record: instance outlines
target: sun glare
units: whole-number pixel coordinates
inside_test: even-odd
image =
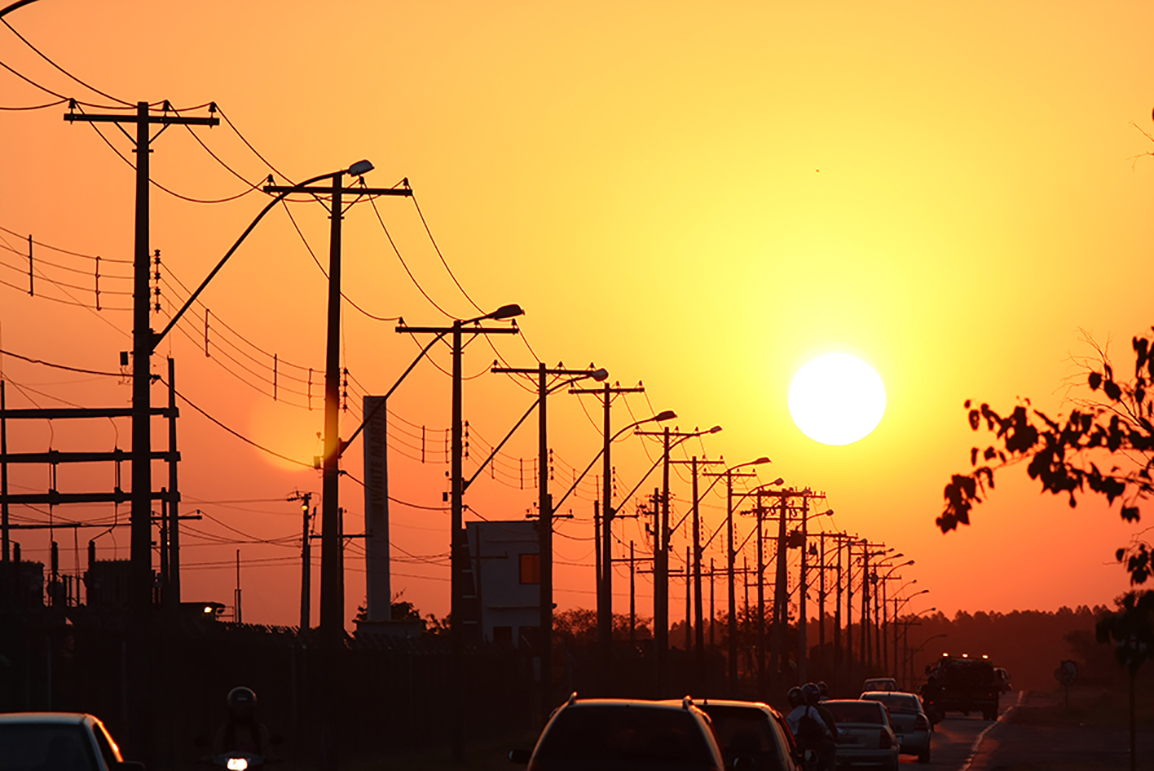
[[[789,392],[788,401],[790,413],[795,423],[802,432],[815,441],[829,445],[846,445],[856,442],[870,434],[882,420],[886,406],[885,387],[879,375],[869,364],[851,355],[835,352],[815,358],[803,366],[794,377]]]

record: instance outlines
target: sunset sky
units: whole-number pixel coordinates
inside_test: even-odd
[[[917,562],[901,574],[932,592],[907,607],[1006,611],[1108,603],[1129,585],[1112,552],[1140,530],[1092,499],[1073,510],[1012,469],[966,529],[943,536],[934,524],[950,474],[969,470],[968,397],[1008,411],[1019,397],[1059,414],[1095,339],[1125,371],[1132,336],[1148,330],[1154,191],[1151,122],[1154,9],[1149,3],[618,3],[182,2],[39,0],[4,19],[68,74],[124,102],[168,100],[179,110],[213,101],[258,153],[295,181],[371,159],[367,184],[386,187],[408,177],[433,236],[468,298],[453,284],[409,199],[379,199],[374,205],[421,289],[453,318],[518,302],[524,336],[492,340],[512,366],[597,364],[624,386],[644,382],[647,394],[622,397],[614,410],[614,427],[671,408],[682,431],[720,424],[725,430],[684,449],[732,464],[768,455],[759,478],[824,491],[835,516],[817,523],[889,544]],[[115,372],[131,331],[128,290],[133,231],[133,172],[89,125],[65,123],[66,105],[0,115],[0,349],[76,368]],[[306,463],[321,452],[325,280],[283,207],[272,210],[157,354],[154,372],[176,357],[178,390],[205,412],[259,444]],[[298,620],[300,512],[293,490],[320,492],[320,473],[271,457],[225,432],[182,402],[182,511],[208,515],[185,531],[184,599],[233,601],[235,549],[241,548],[245,621],[293,624]],[[424,508],[393,505],[394,588],[426,614],[448,612],[448,512],[441,509],[450,378],[423,362],[393,398],[392,494]],[[887,412],[873,434],[849,446],[821,446],[796,429],[786,404],[791,377],[810,359],[835,350],[869,361],[887,386]],[[161,326],[211,268],[268,200],[258,191],[223,204],[193,204],[152,188],[152,246],[162,252]],[[152,180],[187,197],[217,200],[244,192],[271,171],[224,120],[217,128],[171,127],[153,143]],[[446,322],[402,267],[370,203],[345,214],[345,294],[365,312],[427,326]],[[417,343],[346,304],[341,354],[354,379],[342,436],[356,428],[361,394],[385,392],[418,352]],[[495,352],[480,339],[464,355],[471,470],[534,398],[506,376],[486,373]],[[51,369],[3,356],[9,407],[128,404],[128,380]],[[526,426],[465,498],[477,517],[521,520],[533,506],[534,429]],[[557,526],[559,608],[593,606],[592,479]],[[549,403],[557,496],[601,446],[598,402],[559,392]],[[9,424],[10,450],[130,448],[128,422],[77,425]],[[0,25],[0,61],[45,89],[95,105],[117,104],[66,76]],[[660,449],[632,438],[614,447],[619,493],[632,488]],[[302,200],[289,209],[315,256],[327,263],[328,224],[323,206]],[[56,98],[0,69],[0,108],[42,105]],[[101,259],[101,312],[57,301],[95,305],[93,260],[35,247],[35,296],[28,296],[27,235],[44,244]],[[59,489],[110,488],[113,471],[61,467]],[[364,599],[361,546],[347,555],[347,618]],[[348,532],[362,532],[362,488],[349,478],[340,487]],[[100,558],[128,557],[128,530],[99,536]],[[112,522],[111,507],[55,508],[57,518]],[[12,470],[13,492],[44,489],[47,470]],[[47,534],[19,534],[27,559],[47,560]],[[705,507],[710,532],[721,522],[725,501],[714,492]],[[59,535],[64,570],[75,571],[73,531]],[[108,124],[103,136],[131,161],[130,141]],[[637,519],[618,526],[623,543],[646,541]],[[685,468],[674,486],[676,512],[687,511]],[[685,584],[673,580],[673,619],[683,614]],[[345,456],[351,477],[362,478],[359,444]],[[628,582],[617,579],[616,610],[628,611]],[[684,562],[686,532],[674,535],[675,570]],[[640,606],[651,615],[651,581],[642,576]],[[16,521],[47,521],[47,511],[17,510]],[[77,535],[80,563],[96,529]],[[272,400],[272,354],[277,354],[279,390]],[[204,305],[210,309],[209,356],[205,356]],[[426,427],[426,463],[419,462],[421,425]],[[192,133],[247,183],[211,158]]]

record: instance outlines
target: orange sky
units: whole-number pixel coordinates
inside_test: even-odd
[[[722,424],[703,452],[735,462],[770,455],[761,477],[826,491],[836,527],[891,544],[918,562],[903,574],[932,592],[910,608],[1003,610],[1106,603],[1128,585],[1110,555],[1135,532],[1102,506],[1042,498],[1020,470],[1006,474],[970,528],[943,537],[933,525],[949,473],[966,470],[972,437],[961,402],[970,397],[1008,409],[1019,395],[1057,413],[1086,330],[1125,360],[1130,337],[1149,327],[1145,307],[1154,184],[1148,141],[1130,123],[1149,128],[1150,4],[979,3],[951,6],[916,3],[465,3],[125,2],[38,1],[7,20],[69,73],[124,101],[169,99],[178,107],[214,100],[264,157],[297,180],[371,158],[370,185],[388,186],[406,176],[458,280],[484,309],[517,301],[527,342],[549,363],[604,366],[625,385],[644,380],[653,410],[676,409],[681,429]],[[299,508],[283,500],[293,489],[320,491],[319,475],[266,457],[184,407],[181,427],[183,508],[210,514],[186,540],[185,598],[231,600],[234,574],[230,528],[279,544],[243,543],[245,620],[295,624],[299,599]],[[132,249],[132,172],[86,124],[67,125],[59,108],[0,114],[0,226],[79,253],[126,260]],[[203,296],[214,317],[283,362],[323,368],[324,281],[283,210],[274,210]],[[220,352],[228,331],[213,326],[214,357],[204,357],[202,309],[160,349],[177,357],[179,389],[205,411],[256,441],[305,462],[319,452],[320,411],[289,406],[242,384]],[[63,306],[49,277],[89,287],[93,277],[44,266],[36,297],[0,284],[0,343],[7,350],[81,368],[114,371],[130,327],[128,314]],[[817,445],[794,428],[785,402],[791,376],[812,356],[841,349],[873,363],[888,387],[888,412],[874,435],[846,448]],[[264,204],[258,193],[221,205],[190,204],[153,189],[152,243],[184,284],[197,284]],[[365,310],[423,325],[445,320],[406,277],[367,204],[345,216],[346,294]],[[396,564],[393,585],[425,612],[448,611],[447,513],[394,507],[393,543],[423,560]],[[10,405],[126,404],[128,385],[4,359]],[[346,306],[343,357],[363,391],[385,391],[417,352],[413,343]],[[187,196],[218,199],[245,189],[178,126],[154,142],[153,179]],[[377,206],[419,283],[451,315],[476,315],[441,267],[410,201],[382,199]],[[584,488],[558,538],[558,605],[592,607],[591,488]],[[466,384],[466,414],[478,445],[499,440],[532,399],[504,376],[484,374]],[[521,518],[537,495],[516,485],[517,462],[536,451],[532,428],[512,441],[499,478],[471,488],[467,502],[485,518]],[[597,452],[600,436],[573,396],[559,394],[549,405],[558,484]],[[402,387],[393,405],[403,419],[439,432],[449,425],[449,379],[425,364]],[[12,450],[129,447],[128,423],[95,427],[13,427]],[[0,61],[53,91],[94,103],[109,101],[60,74],[0,26]],[[446,466],[412,460],[392,455],[395,496],[439,507]],[[269,171],[227,126],[195,132],[221,158],[254,184]],[[621,488],[631,488],[655,451],[632,439],[615,450]],[[292,211],[314,251],[327,255],[327,222],[320,207],[299,202]],[[19,256],[24,239],[0,232],[0,280],[26,287]],[[52,98],[0,71],[0,107],[39,104]],[[363,563],[349,555],[348,615],[363,598]],[[483,341],[467,351],[466,373],[482,374],[494,354]],[[536,363],[520,340],[494,341],[513,365]],[[110,470],[67,470],[69,483],[109,484]],[[362,490],[346,481],[341,492],[354,531]],[[46,535],[21,535],[28,558],[43,559]],[[91,262],[39,249],[36,256],[91,271]],[[56,510],[64,518],[108,518],[108,510]],[[37,469],[13,482],[42,488],[47,473]],[[651,413],[645,398],[628,397],[636,418]],[[74,565],[71,534],[61,539],[66,570]],[[621,538],[644,540],[634,521],[625,521]],[[716,527],[724,501],[712,499],[706,515]],[[677,619],[685,590],[674,581],[672,606]],[[116,531],[119,557],[127,557],[128,530]],[[129,142],[112,129],[106,136],[126,154]],[[675,493],[682,511],[689,487],[679,480]],[[101,556],[112,556],[113,536],[103,535]],[[359,447],[346,467],[360,477]]]

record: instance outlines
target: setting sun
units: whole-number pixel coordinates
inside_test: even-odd
[[[851,355],[836,352],[823,355],[810,361],[799,370],[792,381],[788,398],[790,414],[800,430],[813,440],[829,445],[845,445],[858,441],[871,433],[881,421],[886,407],[885,387],[879,375],[869,364]]]

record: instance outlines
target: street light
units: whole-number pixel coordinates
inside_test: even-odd
[[[899,612],[902,607],[916,597],[929,593],[930,589],[924,589],[920,591],[903,598],[895,596],[894,601],[893,625],[894,669],[896,675],[901,676],[901,664],[898,658],[898,648]],[[899,588],[895,594],[901,592],[905,585]],[[906,585],[917,583],[917,579],[915,579]]]
[[[656,653],[657,686],[659,690],[664,686],[667,670],[669,614],[669,551],[672,530],[669,523],[670,485],[669,469],[671,461],[670,454],[672,449],[690,439],[718,433],[723,429],[719,424],[708,429],[689,432],[672,431],[667,427],[660,432],[637,432],[638,436],[662,436],[664,450],[659,460],[663,465],[663,491],[660,515],[654,529],[654,641]],[[696,456],[692,459],[693,473],[694,499],[693,514],[697,514],[696,489],[697,480],[696,467]],[[652,470],[633,488],[636,490]],[[689,582],[687,577],[687,594],[689,591]],[[629,500],[631,493],[622,500]]]
[[[401,322],[396,329],[397,333],[434,334],[435,340],[451,334],[452,366],[451,469],[451,532],[450,551],[452,623],[450,627],[450,636],[452,663],[452,703],[451,710],[452,756],[457,763],[464,763],[464,704],[463,691],[464,617],[463,573],[466,549],[463,526],[463,495],[465,487],[463,476],[463,457],[462,334],[515,334],[519,332],[516,326],[500,327],[465,326],[488,320],[509,320],[524,314],[519,305],[511,304],[502,306],[493,312],[466,320],[453,320],[451,327],[410,327]]]
[[[888,659],[886,627],[888,623],[888,612],[887,585],[894,572],[903,567],[916,564],[913,559],[897,564],[888,564],[894,559],[903,557],[903,553],[898,553],[876,565],[871,579],[874,583],[875,627],[875,641],[880,663],[884,666]],[[888,566],[888,570],[884,574],[879,576],[878,569]],[[880,581],[880,591],[877,585]]]
[[[13,3],[6,7],[0,10],[0,18],[2,18],[9,13],[29,4],[37,0],[18,0],[18,2]]]
[[[726,517],[727,539],[727,570],[729,615],[728,620],[728,675],[730,692],[735,696],[737,689],[737,632],[736,609],[734,527],[733,526],[733,506],[734,506],[732,481],[735,471],[744,467],[764,464],[772,462],[768,457],[763,456],[754,460],[732,466],[720,473],[706,475],[726,478],[727,496],[727,513]],[[738,474],[738,476],[756,476],[752,474]]]
[[[541,361],[536,368],[491,367],[491,373],[537,375],[538,392],[536,401],[525,414],[493,450],[489,457],[466,483],[467,487],[536,407],[539,416],[538,505],[539,618],[538,653],[540,660],[541,696],[541,715],[543,720],[552,707],[553,576],[553,506],[549,488],[549,452],[547,434],[547,395],[586,378],[601,382],[608,378],[608,372],[605,368],[580,370],[567,369],[562,366],[550,369]],[[546,380],[550,375],[568,378],[551,387]]]
[[[603,446],[554,506],[558,509],[599,459],[603,459],[606,469],[602,480],[604,503],[601,524],[602,532],[596,535],[599,542],[594,547],[601,556],[601,573],[597,578],[597,607],[598,641],[602,659],[603,684],[608,685],[610,675],[612,644],[612,585],[611,528],[614,512],[611,503],[611,494],[609,458],[612,443],[624,433],[646,423],[676,419],[677,415],[673,410],[666,410],[652,416],[627,425],[611,435],[605,431]],[[606,412],[606,428],[608,428],[608,412]]]

